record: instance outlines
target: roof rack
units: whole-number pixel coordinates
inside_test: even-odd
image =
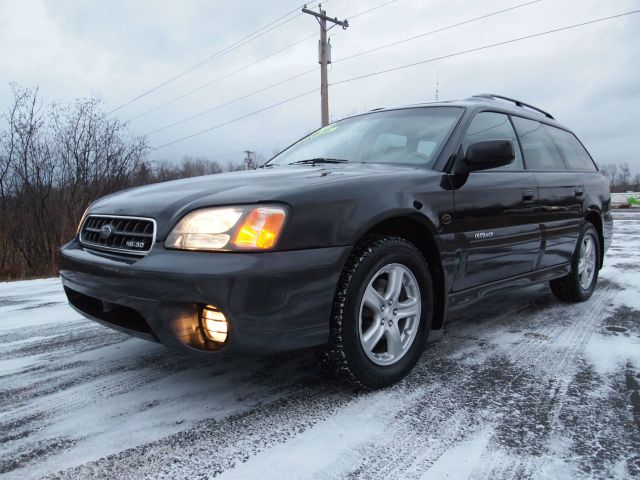
[[[549,113],[541,109],[531,105],[518,100],[503,96],[494,94],[477,94],[472,97],[477,97],[491,99],[498,99],[508,101],[513,103],[519,107],[525,107],[536,111],[542,114],[551,119],[555,118]]]

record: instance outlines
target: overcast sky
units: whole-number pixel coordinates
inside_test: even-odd
[[[28,86],[38,85],[45,101],[68,100],[97,93],[103,97],[108,111],[235,42],[300,5],[299,0],[244,1],[214,0],[165,1],[161,0],[117,0],[101,1],[61,0],[0,0],[0,108],[6,108],[10,100],[9,81]],[[544,108],[576,132],[599,163],[627,161],[640,173],[640,13],[614,20],[475,52],[330,87],[330,118],[335,119],[372,109],[434,100],[438,76],[440,99],[464,98],[475,93],[492,92],[514,97]],[[131,122],[131,130],[142,135],[317,66],[317,35],[235,74],[227,74],[319,31],[315,19],[301,14],[283,25],[113,113],[126,121],[222,76],[227,78]],[[543,0],[515,10],[332,65],[328,76],[332,82],[640,8],[639,0]],[[347,30],[336,28],[330,32],[334,61],[369,49],[527,2],[527,0],[399,0],[352,19]],[[241,150],[257,150],[267,156],[320,125],[320,98],[318,92],[154,152],[153,159],[175,159],[185,155],[202,155],[221,160],[242,158]],[[320,71],[316,71],[148,137],[151,145],[156,147],[319,87]],[[324,3],[329,15],[347,18],[390,0],[331,0]]]

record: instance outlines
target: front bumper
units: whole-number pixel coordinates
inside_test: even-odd
[[[326,343],[329,335],[329,320],[338,279],[351,247],[338,247],[282,252],[244,253],[216,253],[188,252],[165,249],[157,243],[146,257],[130,263],[83,249],[76,238],[60,250],[60,275],[71,305],[85,316],[108,326],[142,338],[158,341],[168,347],[199,352],[222,351],[271,352],[308,347]],[[202,305],[215,305],[229,321],[229,336],[224,346],[218,348],[205,340],[199,321],[199,313]]]

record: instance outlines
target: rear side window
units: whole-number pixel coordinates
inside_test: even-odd
[[[545,125],[546,130],[547,129],[564,158],[570,170],[581,170],[596,171],[596,168],[590,156],[584,147],[572,133],[553,127]]]
[[[535,170],[565,170],[566,168],[559,151],[548,132],[540,122],[535,121],[518,117],[512,117],[512,119],[521,142],[525,161],[528,169]]]
[[[470,124],[463,140],[463,150],[466,155],[467,148],[473,143],[490,140],[508,140],[512,142],[515,152],[515,158],[512,163],[492,170],[524,170],[522,158],[515,133],[507,115],[493,112],[481,112],[474,117]]]

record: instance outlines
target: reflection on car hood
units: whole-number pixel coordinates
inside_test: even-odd
[[[256,170],[235,172],[196,177],[133,188],[104,197],[93,204],[90,213],[150,217],[159,220],[173,220],[176,215],[182,215],[187,211],[202,207],[219,205],[242,204],[281,200],[288,193],[314,186],[336,182],[345,182],[367,176],[375,176],[387,174],[392,171],[413,169],[408,167],[379,164],[353,164],[299,166],[264,168]]]

